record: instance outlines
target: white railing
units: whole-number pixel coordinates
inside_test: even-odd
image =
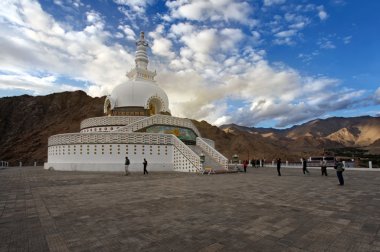
[[[209,145],[214,148],[215,148],[215,142],[213,140],[205,138],[202,137],[201,139],[207,143]]]
[[[6,161],[0,161],[0,168],[4,168],[9,166],[9,163]]]
[[[95,117],[86,119],[81,122],[80,128],[81,130],[87,128],[102,126],[124,126],[147,117],[143,116],[103,116],[101,117]]]
[[[190,162],[193,167],[197,172],[201,172],[202,168],[200,160],[200,157],[195,153],[185,144],[179,139],[176,136],[172,135],[173,137],[173,144],[176,149]],[[176,162],[174,162],[174,167],[176,168],[180,168],[181,164]]]
[[[211,146],[201,138],[197,136],[196,141],[196,145],[198,146],[206,153],[211,157],[225,169],[228,170],[228,159]]]
[[[197,136],[201,136],[198,130],[189,119],[175,117],[164,115],[153,115],[155,116],[147,117],[145,118],[134,122],[130,124],[123,127],[121,127],[113,131],[114,132],[134,132],[152,125],[163,125],[178,126],[188,128],[193,130]]]

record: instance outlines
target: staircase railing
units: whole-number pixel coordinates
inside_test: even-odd
[[[179,151],[188,161],[197,172],[201,172],[202,168],[200,160],[200,156],[199,156],[185,144],[179,139],[176,136],[172,135],[173,145],[177,151]],[[174,159],[174,169],[185,169],[186,165],[182,162],[179,162],[175,156]]]
[[[200,134],[198,130],[189,119],[175,117],[164,115],[154,115],[134,122],[128,125],[119,128],[113,131],[114,132],[134,132],[152,125],[165,125],[178,126],[192,129],[198,137]]]
[[[82,121],[80,125],[80,129],[82,130],[86,128],[96,127],[105,126],[122,126],[130,124],[136,121],[147,117],[143,116],[103,116],[101,117],[96,117],[88,118]]]
[[[198,146],[206,153],[211,157],[218,163],[226,170],[228,170],[228,159],[225,157],[201,138],[197,136],[196,141],[196,145]]]

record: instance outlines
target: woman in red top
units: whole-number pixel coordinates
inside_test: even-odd
[[[247,161],[249,160],[244,160],[243,165],[244,171],[246,174],[246,170],[249,162]]]

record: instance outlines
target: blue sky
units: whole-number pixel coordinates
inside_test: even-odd
[[[125,73],[134,67],[135,42],[140,31],[144,31],[151,47],[149,68],[157,71],[156,81],[168,94],[171,110],[174,116],[204,120],[217,125],[228,123],[261,127],[287,127],[317,118],[340,116],[380,115],[380,43],[379,22],[380,1],[336,0],[317,1],[265,0],[250,1],[238,0],[181,0],[173,1],[143,0],[105,0],[99,1],[69,0],[11,1],[0,2],[0,97],[25,94],[38,95],[82,89],[92,96],[108,95],[115,86],[126,81]]]

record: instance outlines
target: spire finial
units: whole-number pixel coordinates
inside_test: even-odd
[[[154,81],[154,77],[156,74],[156,72],[149,71],[147,67],[149,63],[149,61],[147,53],[147,48],[149,47],[148,43],[145,39],[143,30],[140,33],[140,37],[138,41],[136,41],[136,45],[135,64],[136,62],[135,68],[130,71],[127,75],[129,78],[133,80],[142,79],[155,82]]]

